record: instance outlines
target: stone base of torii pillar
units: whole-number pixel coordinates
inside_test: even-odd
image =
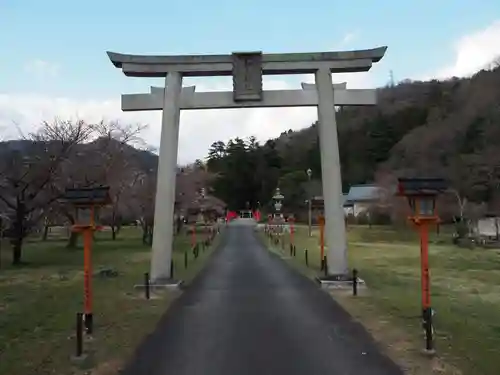
[[[151,280],[149,285],[143,284],[138,284],[134,285],[134,289],[141,291],[147,288],[149,288],[151,292],[159,291],[167,289],[167,290],[174,289],[178,289],[182,286],[183,282],[182,280],[162,278],[158,278],[160,279]]]
[[[322,288],[327,289],[350,290],[353,288],[353,279],[351,275],[345,274],[338,275],[330,275],[323,277],[317,277],[316,280]],[[362,289],[366,288],[366,284],[364,280],[358,277],[357,279],[358,289]]]

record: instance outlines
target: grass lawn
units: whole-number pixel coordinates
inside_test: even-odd
[[[367,282],[368,290],[357,297],[353,297],[350,292],[332,292],[333,297],[370,330],[376,339],[381,341],[389,355],[401,363],[412,374],[452,374],[491,375],[500,373],[500,251],[491,249],[466,249],[453,246],[448,231],[444,228],[440,235],[432,234],[430,242],[430,253],[432,306],[435,310],[436,347],[439,358],[426,359],[418,352],[424,345],[424,337],[420,319],[420,255],[418,238],[416,234],[407,229],[398,231],[388,227],[360,227],[351,226],[348,233],[349,249],[349,266],[359,270],[359,276]],[[316,228],[312,237],[308,237],[307,227],[298,226],[296,235],[297,257],[287,260],[310,277],[320,274],[319,234]],[[304,248],[309,249],[309,269],[304,265]],[[288,254],[288,234],[284,252],[275,246],[273,250]]]
[[[144,336],[153,330],[158,320],[170,303],[180,292],[163,292],[147,301],[142,292],[134,290],[133,285],[143,283],[144,272],[149,272],[150,248],[141,244],[141,234],[137,228],[123,228],[116,241],[112,241],[110,233],[98,233],[94,245],[93,259],[94,273],[104,266],[115,269],[120,275],[113,278],[93,277],[94,340],[83,343],[89,358],[82,364],[73,364],[69,358],[75,353],[74,332],[76,313],[83,310],[83,251],[65,249],[65,239],[52,239],[44,242],[34,239],[27,241],[23,253],[23,260],[30,264],[16,269],[10,266],[10,249],[5,243],[2,249],[2,267],[0,271],[0,373],[9,375],[76,374],[110,375],[116,373]],[[190,235],[181,235],[174,240],[174,276],[187,282],[193,279],[211,252],[202,250],[198,259],[194,261],[192,252],[188,250],[189,266],[184,268],[184,251],[190,248]]]

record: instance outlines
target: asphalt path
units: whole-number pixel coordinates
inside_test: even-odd
[[[290,268],[282,259],[266,250],[247,221],[237,221],[227,228],[220,245],[197,278],[175,302],[160,321],[157,328],[138,348],[134,356],[122,373],[126,375],[320,375],[402,375],[402,371],[390,360],[379,352],[374,342],[361,325],[357,323],[330,297],[313,282]]]

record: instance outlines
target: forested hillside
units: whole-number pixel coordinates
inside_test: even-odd
[[[485,203],[490,210],[494,210],[499,190],[500,176],[500,150],[497,146],[500,139],[500,67],[495,69],[479,72],[471,78],[442,81],[415,82],[405,81],[395,86],[379,89],[379,101],[376,107],[344,107],[338,110],[339,141],[344,192],[353,184],[372,182],[386,183],[394,180],[394,176],[411,175],[442,176],[448,179],[460,198],[479,203]],[[275,188],[279,184],[286,198],[288,206],[297,207],[302,206],[309,193],[318,194],[317,188],[307,192],[307,168],[312,169],[313,181],[321,177],[319,148],[316,124],[300,131],[283,133],[280,137],[260,145],[253,139],[245,141],[238,139],[213,144],[208,155],[208,169],[219,174],[213,185],[214,193],[233,207],[242,207],[247,201],[250,205],[267,204]]]

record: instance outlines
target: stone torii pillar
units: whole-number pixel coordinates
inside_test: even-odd
[[[182,88],[182,76],[178,71],[167,74],[165,81],[165,87],[162,104],[162,122],[156,191],[154,223],[153,232],[153,245],[157,249],[153,250],[151,260],[151,270],[150,274],[153,282],[158,284],[168,283],[171,278],[172,249],[176,178],[180,114],[180,100]],[[167,245],[164,251],[159,247],[163,244]]]
[[[331,72],[326,69],[320,69],[315,73],[315,78],[318,95],[318,119],[319,125],[318,130],[320,149],[324,203],[326,231],[326,241],[328,248],[328,254],[327,258],[328,274],[333,276],[339,280],[345,279],[348,274],[347,255],[347,241],[345,227],[345,214],[343,208],[341,170],[335,109],[332,105],[335,101],[335,92],[331,84]]]
[[[165,87],[151,87],[150,93],[122,95],[122,111],[163,110],[162,130],[158,171],[157,196],[155,207],[155,225],[151,264],[151,278],[154,283],[169,283],[173,232],[173,217],[180,110],[229,108],[318,106],[319,129],[326,221],[326,237],[328,248],[328,268],[331,279],[342,280],[347,276],[346,239],[342,195],[337,130],[335,115],[335,106],[352,105],[376,105],[376,90],[348,90],[345,84],[332,84],[331,73],[367,71],[385,55],[386,46],[369,50],[311,53],[283,54],[263,54],[259,52],[234,53],[230,55],[158,56],[125,55],[107,52],[115,67],[121,68],[125,75],[136,77],[165,77]],[[315,84],[302,84],[302,90],[262,90],[262,74],[306,74],[315,73]],[[194,87],[182,88],[182,76],[233,76],[233,92],[196,92]]]

